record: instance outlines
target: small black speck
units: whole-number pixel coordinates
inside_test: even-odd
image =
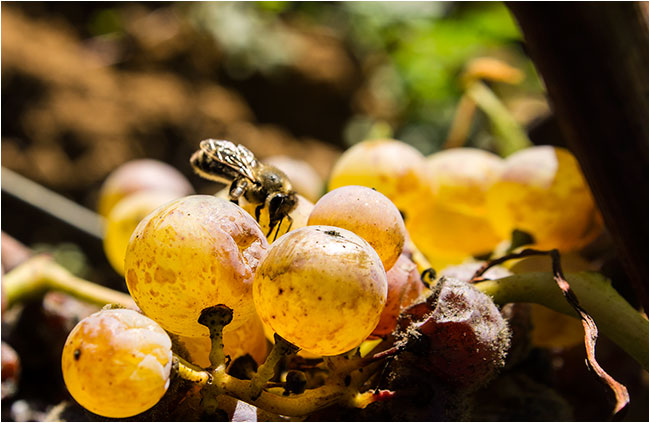
[[[341,234],[337,231],[333,230],[330,230],[323,232],[328,235],[337,237],[341,237]]]
[[[346,387],[350,385],[351,381],[351,376],[349,375],[348,374],[345,378],[344,383]]]
[[[284,290],[281,288],[279,288],[278,291],[278,295],[279,295],[283,294]]]
[[[75,361],[79,360],[79,359],[81,355],[81,351],[78,347],[77,349],[75,349],[73,353],[73,358],[74,356]]]
[[[320,296],[318,296],[318,300],[321,301],[322,301],[322,297]]]

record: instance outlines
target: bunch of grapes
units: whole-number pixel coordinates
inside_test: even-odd
[[[307,187],[285,193],[297,200],[274,227],[271,202],[258,202],[254,195],[233,196],[233,185],[214,195],[190,195],[191,187],[167,171],[160,173],[177,180],[167,191],[154,184],[135,184],[131,165],[106,181],[100,208],[107,217],[106,252],[115,269],[125,275],[126,285],[139,310],[105,309],[81,321],[69,336],[63,354],[64,379],[72,396],[89,411],[108,417],[129,417],[147,410],[158,402],[169,386],[173,346],[191,365],[214,372],[218,348],[232,360],[249,354],[255,362],[250,391],[255,400],[263,389],[262,374],[275,367],[275,353],[268,354],[268,336],[275,334],[276,348],[288,351],[285,341],[312,357],[347,356],[370,338],[411,343],[409,336],[425,337],[425,370],[451,386],[472,386],[502,365],[510,333],[491,300],[456,279],[429,290],[423,280],[421,254],[434,264],[458,263],[479,254],[490,253],[516,229],[528,232],[538,246],[572,249],[585,244],[598,232],[598,214],[574,159],[564,150],[550,147],[527,149],[504,160],[488,152],[472,149],[448,150],[425,158],[413,148],[394,140],[363,142],[344,153],[331,174],[328,193],[317,199],[316,179]],[[205,312],[217,306],[232,310],[220,332],[206,324]],[[285,395],[303,390],[286,387]],[[567,211],[573,218],[567,231]],[[290,380],[304,380],[292,372]],[[531,213],[534,204],[542,205]]]

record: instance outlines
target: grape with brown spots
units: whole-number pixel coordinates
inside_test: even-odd
[[[341,354],[354,348],[367,338],[376,326],[386,302],[387,290],[386,274],[377,254],[367,242],[348,230],[329,226],[308,226],[284,235],[272,244],[266,257],[262,260],[255,277],[253,296],[258,314],[271,329],[286,340],[311,353],[327,356]]]
[[[309,217],[308,225],[327,225],[343,228],[353,232],[368,242],[378,254],[387,272],[393,266],[403,251],[406,237],[406,227],[398,209],[386,196],[375,190],[362,186],[351,185],[338,188],[324,195],[315,205]]]
[[[208,336],[209,330],[197,322],[202,309],[223,303],[234,310],[233,322],[226,327],[226,331],[235,330],[253,315],[254,309],[251,292],[253,278],[259,262],[268,248],[268,243],[257,222],[241,208],[229,201],[206,195],[195,195],[174,201],[159,208],[142,220],[134,232],[127,249],[125,267],[127,286],[136,303],[146,315],[154,319],[165,329],[175,334],[191,337]]]
[[[87,317],[78,323],[68,336],[62,354],[62,368],[64,381],[70,393],[78,403],[93,413],[106,417],[117,418],[130,417],[143,412],[155,405],[165,393],[169,385],[172,362],[171,341],[168,335],[156,322],[133,310],[125,309],[101,310]]]

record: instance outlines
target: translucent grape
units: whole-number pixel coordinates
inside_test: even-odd
[[[233,360],[242,355],[250,354],[259,365],[265,360],[268,350],[268,344],[261,321],[255,314],[249,319],[238,329],[233,331],[225,331],[223,336],[224,352]],[[205,368],[210,366],[209,355],[211,348],[211,341],[209,336],[194,338],[179,336],[179,340],[189,353],[191,357],[191,362]]]
[[[121,418],[133,416],[147,410],[156,404],[168,388],[172,361],[171,342],[166,332],[154,321],[133,310],[123,309],[101,310],[87,317],[78,323],[68,336],[62,354],[62,368],[64,381],[70,393],[78,403],[93,413],[112,418]]]
[[[192,194],[194,191],[188,180],[177,170],[166,163],[150,159],[142,159],[127,162],[116,169],[110,174],[101,187],[99,195],[98,212],[104,217],[108,216],[110,211],[122,198],[139,191],[149,191],[160,190],[176,193],[180,197]]]
[[[274,166],[281,170],[288,176],[295,191],[310,201],[316,202],[323,192],[324,188],[324,181],[318,174],[311,165],[304,161],[281,155],[264,158],[263,163]]]
[[[499,178],[504,166],[503,159],[496,155],[487,151],[473,148],[456,148],[439,152],[426,157],[424,168],[427,181],[426,186],[436,201],[451,210],[474,216],[486,216],[487,211],[485,195],[490,186]]]
[[[361,186],[345,186],[331,191],[322,197],[316,204],[309,217],[308,225],[328,225],[350,230],[364,239],[372,246],[379,256],[386,270],[390,269],[398,259],[403,250],[406,237],[406,229],[400,213],[396,206],[384,195],[372,189]]]
[[[488,216],[497,233],[503,237],[509,237],[513,229],[517,229],[527,232],[534,237],[536,247],[543,249],[557,248],[563,251],[570,251],[580,248],[597,236],[602,229],[602,221],[595,205],[589,188],[575,159],[570,152],[562,148],[547,146],[537,146],[522,150],[508,157],[505,162],[505,169],[500,179],[490,189],[487,194]]]
[[[208,336],[209,330],[197,322],[201,309],[223,303],[234,310],[234,320],[226,327],[226,331],[238,329],[254,312],[251,291],[253,277],[259,261],[266,252],[268,244],[256,221],[241,208],[228,201],[205,195],[195,195],[176,200],[157,209],[140,222],[133,234],[127,249],[125,267],[127,286],[137,305],[148,315],[172,333],[192,337]]]
[[[424,156],[417,150],[408,144],[395,140],[368,140],[357,144],[343,153],[333,168],[328,185],[330,191],[346,185],[359,185],[374,188],[385,195],[400,209],[418,195],[419,185],[423,178],[422,174],[424,161]]]
[[[274,242],[258,268],[254,281],[253,296],[259,316],[271,329],[284,338],[309,352],[319,355],[337,355],[356,347],[369,335],[376,326],[386,302],[387,292],[386,274],[377,254],[367,242],[353,233],[344,229],[328,226],[308,226],[289,233]]]
[[[388,288],[386,305],[383,310],[379,322],[371,335],[379,337],[389,335],[395,329],[400,312],[407,307],[413,304],[424,290],[424,285],[421,280],[416,265],[406,255],[402,254],[394,265],[387,273],[387,278]]]
[[[109,262],[116,271],[122,275],[124,274],[124,263],[127,247],[132,234],[139,222],[150,213],[160,206],[179,197],[177,193],[165,191],[141,191],[128,196],[124,198],[113,207],[107,216],[104,230],[105,234],[103,242],[104,250]]]
[[[435,153],[425,159],[420,195],[404,206],[406,217],[406,226],[414,243],[435,264],[459,263],[469,256],[487,253],[493,250],[502,239],[495,232],[488,221],[485,195],[488,189],[500,175],[503,165],[502,159],[489,152],[470,148],[457,148]]]
[[[423,196],[417,209],[407,212],[406,227],[413,242],[428,259],[434,264],[459,264],[469,256],[487,253],[493,250],[502,240],[494,231],[486,218],[466,214],[451,210],[438,203],[431,197]]]

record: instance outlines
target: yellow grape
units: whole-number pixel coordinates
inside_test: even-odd
[[[352,147],[343,153],[335,165],[330,176],[328,187],[330,191],[346,185],[359,185],[373,188],[385,195],[401,210],[417,194],[422,176],[424,157],[418,150],[407,144],[396,140],[384,139],[364,141]]]
[[[394,266],[387,273],[387,278],[388,288],[386,305],[383,310],[378,324],[370,335],[378,337],[389,335],[395,329],[400,312],[414,303],[425,288],[421,280],[416,264],[405,255],[401,254]]]
[[[172,362],[171,341],[168,335],[156,322],[133,310],[125,309],[101,310],[85,318],[76,325],[67,338],[62,354],[62,369],[64,381],[70,393],[78,403],[93,413],[106,417],[117,418],[130,417],[143,412],[155,405],[168,389]]]
[[[120,166],[111,173],[102,185],[99,193],[98,212],[104,217],[108,216],[110,211],[122,198],[139,191],[152,191],[159,190],[177,193],[176,198],[192,194],[194,190],[188,180],[177,170],[166,163],[150,159],[131,160]]]
[[[376,326],[386,302],[387,292],[386,274],[377,254],[367,242],[353,233],[344,229],[328,226],[308,226],[289,233],[274,242],[258,268],[254,281],[253,296],[256,308],[261,319],[275,332],[290,342],[311,353],[325,356],[341,354],[354,348],[367,338]]]
[[[288,176],[295,191],[310,201],[316,202],[323,192],[324,188],[324,181],[309,163],[283,155],[278,155],[265,158],[263,161],[266,164],[274,166],[281,170]]]
[[[114,206],[109,213],[105,221],[103,247],[109,262],[116,271],[123,276],[124,273],[124,261],[128,243],[133,232],[140,221],[155,209],[162,205],[179,197],[177,193],[166,191],[140,191],[125,197]]]
[[[242,355],[250,354],[258,364],[263,363],[267,355],[268,349],[268,344],[261,321],[255,314],[249,319],[238,329],[233,331],[225,331],[223,337],[224,350],[225,354],[230,356],[233,360]],[[209,336],[194,338],[179,336],[180,341],[190,354],[191,358],[191,362],[205,368],[210,367],[209,355],[211,348],[211,341]]]
[[[497,233],[502,237],[507,238],[515,228],[529,233],[535,238],[535,247],[543,249],[557,248],[564,252],[581,248],[596,237],[602,229],[602,222],[589,188],[573,155],[566,149],[548,146],[536,146],[514,153],[505,160],[505,168],[500,179],[490,189],[487,194],[488,216]]]
[[[439,152],[426,157],[424,168],[426,179],[426,187],[429,191],[428,195],[432,195],[438,203],[443,205],[450,210],[474,216],[485,216],[487,212],[485,193],[495,181],[499,178],[504,166],[503,159],[490,152],[474,148],[456,148]]]
[[[226,331],[238,329],[254,312],[251,293],[253,277],[260,260],[266,252],[268,244],[256,221],[241,208],[231,202],[208,195],[195,195],[176,200],[159,208],[142,220],[133,233],[127,249],[125,267],[127,286],[137,305],[149,316],[171,333],[192,337],[208,336],[209,330],[197,322],[200,312],[206,307],[223,304],[234,310],[234,320],[226,327]]]
[[[366,187],[353,185],[341,187],[327,193],[317,202],[309,216],[308,225],[323,225],[334,226],[350,230],[367,241],[372,246],[379,256],[386,270],[390,269],[398,259],[404,248],[406,233],[404,222],[398,209],[386,196],[379,192]]]
[[[438,203],[431,197],[423,196],[417,208],[407,212],[406,227],[413,242],[424,255],[434,264],[456,264],[460,263],[469,256],[491,252],[502,240],[494,231],[486,218],[471,215],[451,210]]]

